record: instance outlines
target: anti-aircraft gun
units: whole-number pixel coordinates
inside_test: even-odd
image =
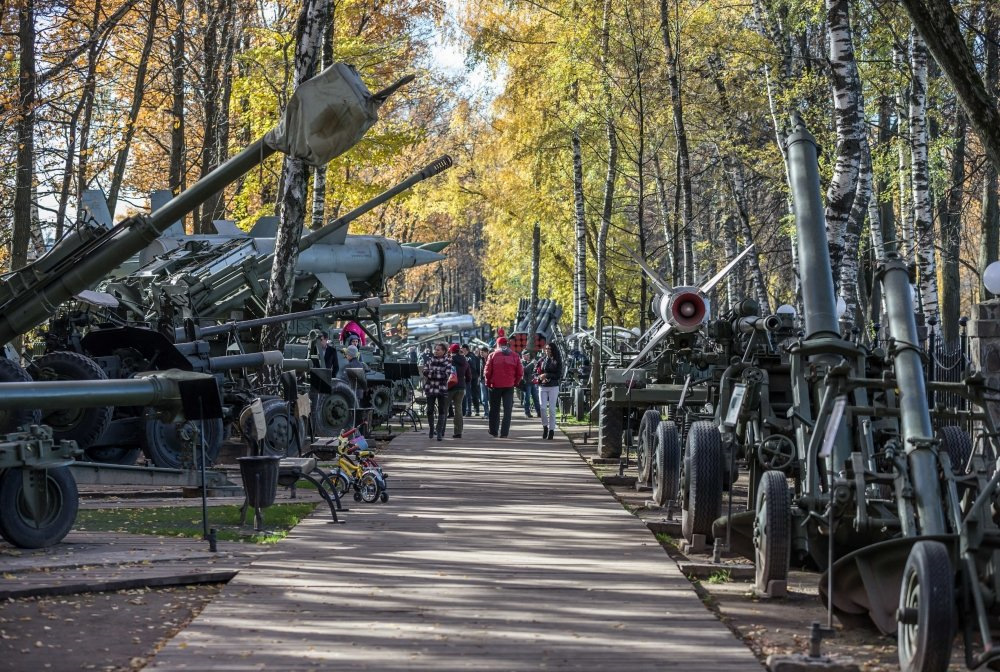
[[[97,284],[108,272],[148,246],[157,236],[209,198],[278,150],[321,165],[354,145],[377,119],[377,108],[400,83],[372,96],[352,68],[338,63],[301,86],[287,108],[281,125],[151,214],[132,216],[110,229],[83,222],[37,261],[4,277],[0,285],[0,343],[5,343],[37,327],[56,313],[61,305]],[[178,368],[189,371],[220,372],[281,363],[281,352],[211,357],[204,341],[176,344],[159,331],[120,323],[117,329],[94,330],[79,340],[83,352],[51,352],[31,362],[28,369],[40,376],[54,380],[108,378],[107,370],[126,377],[136,371],[134,355],[138,345],[150,348],[153,356],[142,358],[154,368]],[[56,428],[56,437],[74,438],[92,458],[126,462],[136,456],[136,424],[141,426],[142,445],[158,466],[176,466],[183,458],[183,435],[189,431],[187,425],[159,420],[145,422],[141,408],[119,425],[124,431],[101,444],[111,425],[112,408],[106,406],[82,413],[54,410],[45,419],[62,425]],[[206,451],[217,450],[223,434],[221,420],[206,426]],[[0,381],[23,381],[28,374],[14,362],[0,370]],[[329,119],[332,112],[341,123],[317,123],[317,119]],[[335,109],[315,101],[336,100]],[[135,408],[124,404],[118,409]]]
[[[774,593],[785,578],[790,562],[812,564],[827,572],[820,580],[820,594],[846,627],[873,626],[884,634],[897,633],[901,669],[907,672],[938,672],[948,669],[955,632],[962,631],[967,666],[973,669],[1000,663],[1000,649],[993,637],[1000,623],[996,586],[1000,585],[1000,531],[994,513],[1000,492],[999,444],[996,424],[988,409],[985,379],[975,372],[960,383],[926,382],[907,266],[890,251],[875,271],[886,313],[889,339],[884,350],[841,336],[824,222],[815,141],[798,119],[786,145],[796,220],[805,335],[786,344],[787,368],[759,367],[772,383],[782,376],[790,399],[786,413],[770,434],[749,432],[746,448],[779,459],[754,478],[749,520],[759,589]],[[721,456],[717,429],[714,437],[688,447],[684,460],[693,467],[684,478],[697,482]],[[736,426],[763,417],[754,409],[749,385],[742,401],[730,396]],[[929,408],[928,389],[956,395],[968,402],[968,408]],[[978,427],[974,443],[963,427]]]

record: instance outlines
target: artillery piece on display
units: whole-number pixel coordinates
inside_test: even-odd
[[[40,325],[58,313],[63,305],[98,284],[107,273],[144,249],[161,234],[223,188],[280,149],[321,165],[354,145],[377,119],[376,109],[400,83],[372,96],[350,66],[334,65],[299,88],[281,126],[216,169],[150,215],[135,215],[109,229],[84,220],[40,259],[3,277],[0,287],[0,343],[6,343]],[[109,329],[94,329],[78,340],[81,352],[50,352],[30,362],[27,371],[8,359],[0,370],[0,382],[22,382],[30,379],[28,371],[53,381],[91,379],[102,382],[110,375],[127,377],[148,367],[159,369],[175,368],[215,373],[282,364],[280,351],[211,357],[206,342],[171,343],[172,330],[158,331],[119,320]],[[126,398],[117,408],[127,415],[118,426],[123,432],[106,437],[114,411],[108,405],[82,412],[61,408],[47,414],[46,420],[57,425],[55,436],[76,439],[91,458],[125,463],[135,459],[140,442],[157,466],[178,466],[183,458],[182,445],[191,428],[185,423],[151,418]],[[330,109],[317,109],[299,99],[302,93],[337,100],[339,125],[313,124],[316,115],[329,114]],[[206,458],[213,458],[223,434],[222,420],[217,417],[205,427]],[[222,404],[222,382],[218,378],[213,403]],[[108,381],[111,388],[121,381]],[[138,432],[143,441],[134,441]]]
[[[530,333],[530,299],[521,298],[519,302],[514,328],[510,337],[511,349],[519,353],[529,346],[529,342],[533,342],[531,348],[535,353],[541,351],[547,343],[560,340],[559,323],[563,313],[563,309],[559,303],[551,299],[542,299],[538,301],[536,312],[536,330],[533,340]]]

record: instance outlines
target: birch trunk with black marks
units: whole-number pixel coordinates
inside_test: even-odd
[[[662,233],[664,240],[664,254],[658,266],[661,277],[668,278],[672,276],[675,264],[674,251],[674,242],[672,232],[670,206],[667,198],[666,187],[658,152],[653,154],[654,177],[656,182],[658,206],[661,222]]]
[[[928,70],[927,53],[922,37],[915,30],[911,32],[911,78],[909,115],[914,224],[917,245],[915,254],[921,309],[926,323],[937,318],[939,313],[933,223],[931,207],[927,138],[927,118],[926,101]]]
[[[826,0],[830,52],[829,57],[837,142],[834,172],[826,194],[825,218],[834,279],[840,281],[839,293],[847,301],[844,291],[853,292],[856,305],[856,288],[852,290],[845,287],[842,266],[845,254],[845,236],[857,188],[860,159],[860,85],[854,53],[848,0]],[[852,254],[857,255],[856,241],[850,249]],[[856,257],[853,266],[854,276],[857,271]],[[854,285],[855,281],[852,277],[846,284]],[[853,310],[853,306],[848,304],[848,310]]]
[[[324,225],[327,175],[327,165],[315,168],[313,176],[313,186],[310,229],[315,230],[320,228]],[[329,9],[329,14],[322,20],[325,25],[323,40],[322,60],[319,68],[323,69],[333,64],[333,39],[334,35],[333,18],[333,7],[331,2]]]
[[[266,315],[271,316],[289,312],[291,308],[294,289],[294,273],[298,255],[298,244],[305,223],[308,170],[304,162],[297,158],[286,156],[283,163],[283,185],[281,214],[275,240],[275,248],[266,307]],[[320,18],[327,15],[326,6],[330,0],[305,0],[296,28],[295,70],[294,85],[297,87],[314,76],[322,45],[323,26]],[[264,326],[261,336],[261,348],[282,350],[285,342],[285,324]]]
[[[980,278],[989,264],[997,260],[1000,255],[1000,202],[998,202],[998,168],[991,163],[984,166],[983,189],[981,203],[981,235],[979,261]],[[1000,96],[1000,38],[1000,6],[995,3],[985,5],[984,39],[985,45],[985,82],[988,92],[996,98]],[[982,299],[987,300],[994,296],[981,285]]]
[[[900,234],[895,239],[900,255],[907,263],[912,263],[916,246],[910,163],[910,134],[908,118],[909,96],[909,87],[905,86],[896,91],[896,128],[897,168],[899,199],[899,212]],[[908,54],[902,49],[894,48],[893,55],[894,65],[899,72],[909,69]]]
[[[147,31],[137,66],[135,82],[133,88],[132,98],[120,147],[117,154],[108,193],[107,202],[109,211],[114,214],[116,207],[120,190],[123,179],[132,141],[135,134],[135,126],[143,102],[146,85],[146,75],[149,59],[155,36],[159,13],[159,0],[151,0],[149,10]]]
[[[941,331],[943,342],[946,346],[956,345],[959,338],[960,299],[961,285],[960,279],[961,217],[963,201],[965,174],[967,122],[964,113],[957,109],[954,120],[953,141],[949,186],[946,195],[939,202],[942,256],[941,315]]]
[[[660,0],[660,24],[667,70],[667,83],[671,104],[672,116],[676,140],[678,173],[677,177],[681,192],[681,233],[683,240],[683,266],[682,283],[691,285],[695,280],[695,266],[693,240],[693,200],[689,150],[683,114],[678,57],[680,47],[671,41],[671,25],[667,0]]]
[[[576,253],[575,258],[574,285],[574,331],[578,332],[585,328],[587,324],[588,301],[586,283],[586,228],[581,143],[578,128],[574,128],[572,134],[573,176],[574,188]]]

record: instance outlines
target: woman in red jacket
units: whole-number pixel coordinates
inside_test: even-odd
[[[507,338],[502,336],[497,339],[497,349],[491,353],[486,363],[485,376],[487,387],[489,391],[489,433],[495,437],[499,435],[502,439],[507,437],[509,432],[515,387],[523,378],[523,368],[520,358],[509,347]],[[500,418],[501,402],[503,409],[503,419],[501,425]]]

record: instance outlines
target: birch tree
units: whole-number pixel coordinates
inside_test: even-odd
[[[575,127],[572,132],[572,146],[575,224],[575,234],[576,248],[574,278],[574,331],[578,332],[584,329],[587,324],[588,300],[586,282],[586,262],[587,256],[585,207],[583,177],[581,143],[579,129]]]
[[[912,30],[910,42],[910,61],[912,75],[910,89],[909,117],[914,225],[917,245],[915,255],[922,312],[926,323],[938,317],[938,293],[935,257],[935,240],[931,207],[929,164],[928,163],[926,103],[928,71],[927,54],[923,39],[917,31]]]
[[[305,218],[308,172],[303,160],[286,155],[283,162],[283,186],[280,221],[275,240],[275,247],[265,314],[269,316],[285,313],[290,310],[294,291],[294,274],[298,253],[298,243],[302,235]],[[314,75],[322,46],[323,25],[320,20],[329,13],[326,7],[329,0],[305,0],[296,28],[295,68],[294,85],[299,86]],[[285,337],[284,324],[264,326],[261,336],[262,349],[283,349]]]
[[[954,114],[952,142],[950,162],[950,178],[948,188],[943,198],[939,199],[942,262],[941,309],[941,333],[944,345],[956,345],[959,337],[960,297],[960,270],[961,222],[965,176],[966,148],[966,134],[967,126],[964,114],[959,107]]]
[[[990,162],[984,169],[980,224],[981,236],[978,270],[981,279],[987,265],[1000,258],[1000,204],[998,198],[998,167]],[[985,51],[985,85],[989,95],[1000,98],[1000,39],[1000,7],[995,3],[987,3],[985,7],[984,35]],[[993,297],[983,286],[981,290],[983,299],[988,299]]]

